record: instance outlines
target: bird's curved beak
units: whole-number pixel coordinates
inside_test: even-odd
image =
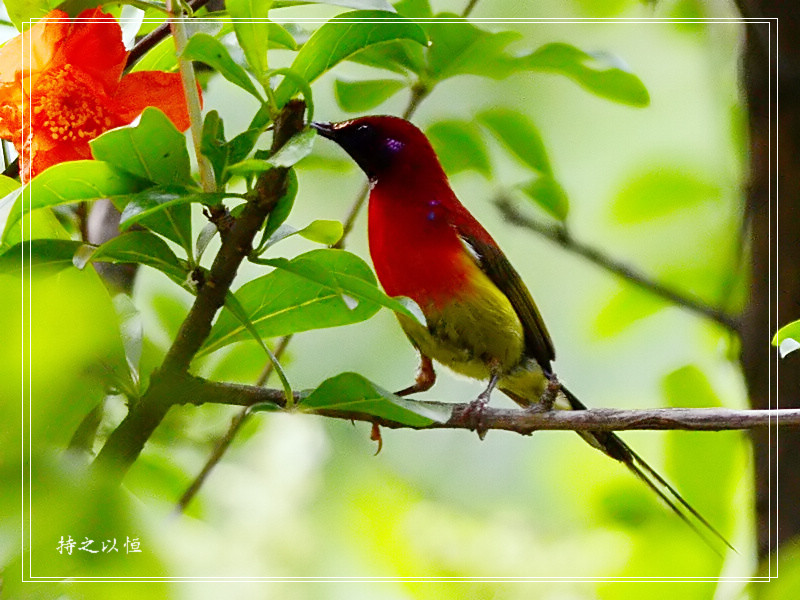
[[[333,123],[327,122],[311,122],[310,126],[316,130],[317,130],[318,134],[326,138],[331,139],[335,139],[335,132],[336,130]]]

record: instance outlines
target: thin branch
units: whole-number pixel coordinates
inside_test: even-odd
[[[365,183],[348,211],[343,223],[343,233],[338,242],[332,246],[336,249],[343,249],[347,238],[354,226],[356,220],[368,197],[370,188],[369,184]]]
[[[469,0],[469,1],[462,13],[462,17],[466,18],[467,17],[469,16],[479,0]]]
[[[402,119],[410,120],[423,100],[431,93],[432,89],[424,84],[420,81],[418,81],[411,87],[411,95],[408,103],[402,115]]]
[[[187,488],[176,504],[174,512],[179,514],[184,512],[189,504],[194,498],[213,470],[227,451],[238,433],[251,414],[249,407],[245,407],[234,416],[228,429],[224,435],[218,440],[216,445],[201,471]]]
[[[512,224],[532,231],[552,241],[573,253],[583,257],[610,272],[674,304],[714,321],[733,333],[738,333],[738,320],[720,309],[707,305],[701,300],[691,297],[668,286],[648,278],[628,265],[605,254],[600,250],[576,240],[562,227],[557,227],[544,224],[520,212],[507,197],[501,196],[494,201],[496,205],[505,219]]]
[[[203,468],[178,501],[175,509],[177,513],[182,513],[198,492],[214,468],[219,462],[230,446],[241,428],[251,414],[250,407],[246,406],[233,418],[227,431],[218,441],[212,453],[207,460]],[[265,366],[257,381],[256,386],[260,387],[267,382],[274,370],[274,364],[270,360]],[[275,358],[279,361],[291,340],[292,335],[282,337],[274,353]]]
[[[194,302],[160,368],[152,374],[149,389],[138,403],[132,406],[124,420],[111,434],[93,464],[94,470],[104,470],[121,479],[139,455],[146,442],[179,396],[185,392],[181,387],[184,375],[197,351],[209,334],[214,316],[223,305],[238,268],[252,247],[253,240],[272,208],[285,191],[288,168],[275,168],[261,174],[256,183],[254,196],[249,198],[242,213],[238,216],[222,241],[222,245],[198,292]],[[282,147],[291,136],[303,129],[305,104],[301,101],[293,100],[286,105],[276,121],[271,149],[273,153]]]
[[[129,53],[125,67],[126,72],[128,70],[146,54],[150,50],[169,35],[170,31],[169,23],[165,22],[138,41],[133,47]],[[188,4],[194,11],[208,4],[211,0],[192,0]]]
[[[481,428],[510,431],[526,435],[538,430],[605,431],[638,430],[669,430],[714,431],[753,429],[771,426],[800,427],[800,409],[758,410],[742,410],[722,408],[668,408],[629,410],[602,408],[573,411],[549,411],[493,408],[488,406],[481,415]],[[207,403],[225,404],[251,407],[258,404],[272,404],[283,407],[285,402],[282,390],[244,385],[210,382],[197,377],[185,376],[180,389],[185,390],[177,401],[188,404],[199,405]],[[363,421],[394,429],[475,429],[474,415],[468,411],[471,403],[448,403],[427,401],[420,403],[437,409],[452,408],[451,416],[446,422],[415,426],[356,411],[318,409],[313,411],[297,410],[332,418]],[[301,398],[298,393],[295,401],[300,402]]]
[[[183,51],[187,44],[188,40],[183,14],[174,10],[174,0],[167,0],[167,6],[169,13],[169,25],[174,39],[180,74],[183,85],[183,89],[189,115],[191,135],[203,190],[208,193],[214,192],[216,188],[215,175],[210,161],[202,152],[202,134],[203,120],[199,92],[192,62],[182,57]]]

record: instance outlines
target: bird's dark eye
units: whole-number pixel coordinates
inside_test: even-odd
[[[370,128],[370,126],[366,124],[361,124],[356,128],[356,132],[360,134],[364,134],[368,132]]]

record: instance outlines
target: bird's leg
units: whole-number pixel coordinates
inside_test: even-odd
[[[395,393],[397,396],[404,396],[429,390],[434,384],[436,380],[436,375],[432,361],[429,357],[421,354],[420,357],[420,363],[414,384]]]
[[[497,365],[492,365],[490,380],[485,390],[474,400],[468,405],[463,414],[464,418],[471,421],[472,429],[478,433],[480,439],[483,440],[487,431],[482,422],[483,413],[490,400],[491,393],[497,385],[500,378],[500,371]]]
[[[561,391],[561,385],[555,374],[548,374],[546,376],[548,380],[547,386],[541,395],[538,403],[531,405],[530,409],[539,412],[547,412],[552,410],[558,397],[558,395]]]

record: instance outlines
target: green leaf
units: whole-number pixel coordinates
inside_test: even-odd
[[[146,71],[173,71],[177,69],[177,60],[175,48],[175,43],[171,36],[168,36],[159,42],[152,48],[139,60],[132,67],[131,72]]]
[[[248,177],[253,175],[257,175],[270,170],[275,166],[268,161],[263,159],[250,158],[231,165],[226,168],[226,175],[231,176],[235,176]]]
[[[21,185],[19,181],[4,175],[0,174],[0,199],[4,198],[13,192],[20,189]],[[0,201],[0,206],[4,205]]]
[[[288,30],[279,24],[274,22],[268,22],[268,31],[269,47],[282,47],[292,50],[296,50],[298,46],[297,42]]]
[[[31,21],[35,22],[46,15],[49,11],[59,5],[62,0],[6,0],[5,5],[9,18],[19,32],[27,29],[32,25]]]
[[[85,245],[74,257],[73,262],[77,267],[82,269],[89,262],[136,263],[152,267],[162,272],[181,285],[185,285],[189,271],[184,262],[180,260],[162,239],[146,231],[134,231],[120,235],[97,247]]]
[[[307,128],[293,136],[273,155],[266,159],[254,158],[246,159],[228,167],[227,172],[232,174],[245,176],[264,172],[276,167],[291,167],[312,152],[317,133],[311,128]]]
[[[157,186],[132,195],[115,198],[114,203],[121,209],[120,230],[125,231],[138,224],[164,236],[183,247],[191,256],[192,241],[190,203],[195,202],[209,206],[219,204],[226,195],[221,193],[203,193],[195,189],[178,188],[170,186]]]
[[[533,70],[550,71],[570,77],[583,87],[594,94],[621,103],[641,107],[647,106],[650,102],[649,93],[639,78],[628,70],[619,60],[605,54],[597,54],[591,55],[573,46],[563,43],[551,43],[541,47],[531,54],[520,58],[517,67]]]
[[[779,347],[781,358],[800,348],[800,320],[788,324],[778,330],[772,340],[772,345]]]
[[[253,350],[253,345],[249,343],[244,344],[233,345],[219,352],[212,361],[203,364],[203,374],[208,379],[213,381],[250,382],[257,378],[262,371],[264,366],[263,354]],[[281,364],[285,367],[293,358],[285,353],[281,358]],[[208,364],[210,369],[205,368]]]
[[[261,337],[267,338],[320,328],[334,327],[363,321],[373,316],[380,306],[376,302],[361,301],[353,308],[349,307],[340,290],[332,289],[331,284],[322,284],[288,270],[294,267],[301,272],[312,270],[324,272],[328,280],[338,280],[344,278],[358,281],[377,290],[375,278],[367,264],[355,255],[340,250],[320,249],[303,254],[292,260],[280,259],[290,266],[286,269],[277,269],[245,284],[236,291],[236,296]],[[220,315],[202,349],[202,355],[234,342],[249,338],[247,331],[236,318],[224,310]]]
[[[233,60],[225,46],[212,36],[198,31],[191,37],[183,51],[182,55],[185,59],[200,61],[210,66],[220,73],[227,80],[248,92],[263,103],[263,98],[244,69]]]
[[[128,294],[120,293],[113,297],[112,301],[119,321],[121,338],[127,362],[133,376],[132,381],[139,381],[139,366],[142,353],[144,333],[141,314]]]
[[[267,53],[269,37],[269,28],[267,20],[269,11],[272,6],[272,0],[227,0],[225,4],[231,18],[237,39],[244,52],[246,60],[258,79],[262,81],[268,68]]]
[[[212,222],[208,222],[201,230],[196,239],[195,244],[195,260],[199,263],[200,259],[211,241],[218,232],[216,224]]]
[[[420,18],[425,19],[433,17],[433,13],[430,4],[428,0],[402,0],[396,2],[394,6],[398,13],[404,16],[415,19]]]
[[[407,86],[405,82],[393,79],[371,80],[350,82],[337,79],[334,83],[334,90],[337,102],[342,109],[349,112],[366,112],[379,105]]]
[[[27,272],[28,266],[34,270],[60,270],[72,266],[73,255],[81,245],[79,241],[60,239],[34,239],[15,244],[0,255],[0,273],[21,275]]]
[[[583,87],[596,95],[618,102],[635,106],[645,106],[649,104],[649,95],[643,83],[622,64],[620,60],[606,54],[591,55],[569,44],[559,43],[548,44],[525,56],[514,56],[506,52],[506,46],[522,37],[515,31],[488,32],[451,13],[444,13],[436,16],[448,19],[431,23],[427,28],[431,41],[428,57],[428,73],[434,80],[442,80],[456,75],[469,74],[501,79],[520,71],[542,71],[558,73],[571,78]]]
[[[325,0],[321,3],[357,9],[383,11],[394,13],[395,9],[389,1],[390,0]]]
[[[306,121],[312,122],[315,108],[313,98],[313,92],[310,83],[294,70],[290,67],[281,68],[271,69],[268,73],[271,78],[281,76],[285,79],[291,80],[297,87],[305,102],[306,106]]]
[[[636,322],[653,315],[669,305],[663,300],[649,292],[626,286],[619,291],[597,314],[594,321],[594,328],[597,335],[602,338],[609,338],[620,333]]]
[[[292,407],[294,400],[292,389],[282,365],[266,344],[260,335],[255,326],[250,320],[246,311],[236,297],[234,293],[229,290],[226,294],[225,306],[227,310],[237,318],[251,336],[251,337],[257,341],[267,355],[272,365],[282,384],[286,401],[287,407]]]
[[[558,182],[552,177],[548,175],[542,175],[519,187],[536,205],[558,220],[563,221],[567,218],[569,210],[569,202],[566,193]]]
[[[341,238],[343,234],[343,226],[341,222],[334,220],[326,220],[320,219],[314,221],[296,233],[306,239],[320,244],[331,245],[336,244]]]
[[[339,241],[343,234],[343,226],[339,221],[327,220],[315,220],[304,228],[299,230],[289,225],[284,224],[279,227],[263,244],[259,246],[257,254],[262,254],[263,252],[277,243],[294,235],[299,235],[304,238],[317,243],[328,245],[332,245]]]
[[[542,174],[553,174],[545,147],[538,130],[530,119],[524,114],[505,108],[495,108],[480,113],[476,117],[478,121],[487,126],[500,142],[518,158],[532,169]]]
[[[315,252],[328,252],[341,253],[341,250],[316,250],[290,261],[284,258],[259,259],[257,263],[282,269],[321,285],[338,294],[348,306],[357,306],[362,301],[376,303],[414,320],[424,326],[424,319],[421,315],[421,311],[416,311],[408,305],[413,302],[404,298],[402,302],[398,299],[390,297],[378,288],[373,277],[366,279],[353,274],[332,269],[317,260],[318,256],[314,255],[315,260],[301,260],[303,256],[308,257]],[[325,258],[324,254],[319,256]]]
[[[131,70],[132,72],[153,70],[162,71],[175,71],[177,67],[177,60],[174,41],[170,36],[158,43],[139,60],[135,64]],[[285,28],[278,24],[270,21],[266,23],[268,44],[270,48],[278,47],[296,50],[297,44],[294,38]],[[218,40],[233,30],[233,24],[227,23],[213,36]]]
[[[631,8],[631,4],[626,0],[577,0],[580,12],[583,17],[599,18],[620,17]],[[637,3],[642,7],[655,8],[655,2],[648,0],[641,0]]]
[[[17,225],[7,231],[0,245],[0,252],[4,251],[13,245],[22,241],[47,238],[52,239],[71,239],[71,235],[55,215],[52,209],[45,207],[29,214],[25,219],[18,221]]]
[[[152,231],[161,235],[182,247],[188,256],[192,256],[191,210],[189,205],[180,201],[171,206],[166,206],[162,209],[140,195],[125,217],[137,221],[143,226]],[[139,210],[146,214],[139,218]]]
[[[400,38],[413,40],[422,45],[427,44],[427,39],[422,28],[414,22],[385,11],[366,10],[349,12],[338,15],[320,27],[302,47],[290,67],[310,83],[341,61],[346,59],[356,52],[372,45]],[[283,106],[299,89],[297,83],[286,77],[274,92],[279,106]]]
[[[311,154],[296,164],[294,168],[309,171],[327,171],[334,172],[338,174],[346,173],[355,169],[355,164],[353,161],[344,159],[337,156],[326,156]]]
[[[267,219],[261,242],[259,247],[286,221],[292,209],[298,190],[299,185],[296,172],[291,168],[287,174],[287,186],[286,191],[276,204],[270,213]]]
[[[169,211],[170,208],[194,202],[209,206],[217,205],[227,196],[222,193],[205,193],[185,188],[163,187],[153,187],[133,195],[120,197],[127,201],[121,215],[119,227],[123,232],[135,224],[143,223],[153,215]]]
[[[625,185],[612,204],[612,213],[618,223],[627,225],[647,222],[683,210],[708,202],[717,202],[721,197],[722,191],[718,184],[709,179],[705,179],[684,169],[666,166],[662,166],[655,170],[635,177]]]
[[[662,382],[662,387],[669,407],[707,408],[722,407],[722,402],[713,389],[708,379],[701,369],[692,365],[687,365],[676,370],[665,376]]]
[[[466,170],[474,170],[488,178],[491,178],[491,167],[484,142],[474,127],[469,122],[450,120],[448,121],[441,121],[432,125],[426,130],[426,134],[434,148],[441,163],[447,174],[451,176]]]
[[[284,410],[280,405],[268,402],[263,402],[257,404],[251,405],[248,409],[250,413],[265,412],[280,412]]]
[[[87,160],[62,163],[49,168],[34,178],[19,194],[8,216],[3,236],[4,241],[22,216],[32,210],[81,201],[87,201],[140,191],[148,185],[145,181],[130,174],[116,170],[111,164],[102,161]]]
[[[201,136],[201,152],[210,162],[214,171],[216,181],[223,183],[223,173],[227,164],[229,147],[226,141],[224,130],[224,124],[217,111],[213,110],[208,112],[204,120]]]
[[[324,410],[337,410],[358,412],[398,422],[413,427],[422,427],[435,423],[443,423],[449,420],[452,411],[450,407],[435,405],[403,398],[390,393],[358,374],[354,373],[343,373],[324,381],[297,405],[299,410],[313,412]]]
[[[427,29],[431,42],[428,52],[428,74],[435,80],[441,80],[458,75],[469,74],[502,79],[513,71],[514,59],[503,50],[511,43],[521,38],[521,34],[513,31],[505,31],[494,33],[478,28],[463,18],[451,13],[443,13],[436,16],[447,20],[438,20],[431,23]]]
[[[248,129],[234,137],[228,144],[228,162],[232,164],[239,162],[245,158],[251,151],[271,120],[268,105],[263,105],[256,113],[251,121]]]
[[[291,167],[312,152],[314,143],[317,138],[315,130],[307,126],[304,130],[294,135],[273,155],[266,160],[276,167]]]
[[[409,71],[421,75],[425,68],[425,54],[423,48],[420,44],[403,39],[398,39],[367,47],[351,55],[347,60],[361,64],[390,71],[402,75],[408,75]]]
[[[152,70],[163,71],[177,71],[177,60],[174,41],[170,36],[159,42],[138,61],[134,65],[130,71],[148,71]],[[270,21],[266,23],[268,44],[269,48],[287,48],[291,50],[297,50],[297,43],[287,29],[276,23]],[[216,39],[220,39],[234,30],[234,24],[229,22],[223,24],[219,31],[213,34]],[[146,32],[140,30],[140,35]]]
[[[384,11],[394,12],[394,9],[388,0],[321,0],[315,3],[358,9],[370,9]],[[273,5],[276,8],[282,8],[292,6],[299,6],[309,4],[308,0],[276,0]]]
[[[165,114],[155,107],[149,107],[144,110],[137,125],[110,130],[89,143],[95,159],[107,162],[120,170],[161,185],[195,185],[191,175],[191,166],[185,138]]]

